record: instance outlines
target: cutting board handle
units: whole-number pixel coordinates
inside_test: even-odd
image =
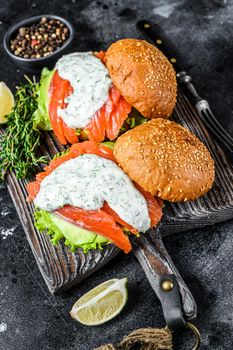
[[[195,318],[197,311],[197,307],[194,299],[190,291],[176,268],[164,246],[159,230],[151,230],[147,233],[142,235],[138,238],[132,240],[133,249],[134,253],[143,269],[151,285],[161,302],[166,321],[170,318],[169,312],[178,314],[180,309],[182,314],[181,316],[188,320]],[[169,303],[168,294],[161,287],[162,280],[171,280],[174,289],[170,298],[178,297],[181,302],[173,300],[169,311]],[[182,324],[181,317],[180,320]]]

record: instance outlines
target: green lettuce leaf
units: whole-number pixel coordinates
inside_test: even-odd
[[[52,244],[57,245],[60,240],[63,240],[65,245],[70,247],[70,251],[75,252],[78,248],[82,248],[85,254],[90,250],[97,249],[102,249],[104,245],[105,245],[111,242],[101,235],[76,226],[69,222],[58,217],[51,213],[47,212],[43,210],[35,211],[34,218],[35,216],[35,227],[41,232],[46,232],[50,237]]]
[[[120,130],[120,134],[121,134],[130,129],[132,129],[137,126],[143,124],[149,120],[147,119],[140,114],[135,108],[132,108],[132,109],[124,123]]]
[[[114,149],[115,142],[110,141],[107,141],[100,143],[104,145],[107,147],[112,150]]]
[[[38,89],[37,92],[38,96],[37,100],[38,106],[37,110],[34,112],[33,117],[33,129],[38,131],[39,130],[45,130],[47,131],[52,130],[48,113],[49,96],[48,92],[51,80],[54,73],[54,70],[50,70],[46,68],[42,70],[40,82],[38,85]]]

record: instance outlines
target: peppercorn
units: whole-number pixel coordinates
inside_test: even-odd
[[[69,37],[69,30],[64,23],[59,20],[54,19],[50,19],[46,17],[42,17],[38,23],[34,23],[27,27],[20,27],[16,35],[10,42],[10,48],[15,55],[21,57],[29,59],[33,59],[38,58],[45,57],[53,53],[61,47]]]
[[[39,22],[42,24],[46,23],[47,22],[47,18],[46,17],[42,17],[41,21]]]
[[[23,36],[24,36],[26,32],[26,28],[25,27],[21,27],[19,30],[19,34]]]

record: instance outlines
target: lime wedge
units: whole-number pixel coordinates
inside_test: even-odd
[[[85,294],[74,304],[70,313],[72,318],[81,323],[85,325],[91,326],[98,325],[102,324],[110,320],[116,316],[121,312],[127,301],[127,278],[122,279],[112,279],[105,282],[99,285],[91,290]]]
[[[4,82],[0,82],[0,124],[3,124],[7,122],[7,115],[11,112],[14,105],[14,99],[13,95],[11,91]]]

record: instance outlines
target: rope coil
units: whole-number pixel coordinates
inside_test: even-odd
[[[93,350],[133,350],[137,346],[138,350],[173,350],[172,340],[172,336],[171,331],[167,328],[160,329],[156,328],[146,328],[144,329],[138,329],[123,338],[123,339],[120,343],[115,345],[111,344],[107,344],[99,347]]]
[[[94,349],[95,350],[156,350],[173,350],[172,334],[168,327],[166,327],[161,329],[157,328],[146,328],[138,329],[132,332],[128,335],[124,337],[122,341],[118,344],[106,344]],[[190,322],[186,322],[187,328],[189,328],[192,332],[195,337],[195,343],[191,350],[199,350],[201,342],[201,337],[199,332],[197,328]]]

